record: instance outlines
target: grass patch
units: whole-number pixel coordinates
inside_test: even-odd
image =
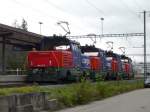
[[[83,83],[78,83],[55,88],[46,87],[34,86],[27,87],[9,88],[4,88],[0,89],[0,94],[1,96],[13,94],[20,93],[27,93],[42,92],[46,92],[48,95],[50,100],[54,98],[58,100],[60,104],[61,107],[69,107],[82,104],[85,104],[95,100],[100,100],[109,97],[126,92],[137,89],[143,88],[143,81],[139,80],[137,81],[120,81],[100,82],[93,83],[86,81],[81,82]]]

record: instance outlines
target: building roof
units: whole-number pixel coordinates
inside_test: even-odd
[[[0,24],[0,38],[3,37],[5,37],[7,40],[12,41],[8,43],[15,43],[13,42],[17,43],[15,42],[19,43],[22,42],[20,43],[32,44],[36,44],[41,41],[41,40],[43,36],[38,34],[27,31],[26,31],[22,29],[17,28],[2,24]],[[2,42],[1,40],[0,42]]]

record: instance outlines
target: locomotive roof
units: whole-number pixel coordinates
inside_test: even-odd
[[[128,57],[124,55],[121,55],[121,59],[127,59],[131,61],[132,61],[131,58]]]
[[[117,54],[112,51],[105,51],[106,56],[115,57],[117,57]]]
[[[50,49],[55,46],[64,45],[70,45],[71,43],[75,44],[80,45],[78,42],[70,40],[71,39],[66,38],[66,36],[59,36],[53,35],[55,36],[47,36],[42,39],[40,45],[41,43],[41,49],[47,50]]]
[[[103,52],[105,51],[99,48],[97,48],[93,45],[84,45],[86,46],[82,46],[80,47],[82,52],[98,52],[103,51]]]
[[[71,39],[66,38],[66,36],[57,36],[53,35],[55,36],[48,36],[44,37],[41,42],[42,42],[42,41],[47,42],[53,45],[67,45],[71,43],[80,44],[78,42],[70,40]]]
[[[128,57],[124,55],[121,55],[121,59],[128,59]]]

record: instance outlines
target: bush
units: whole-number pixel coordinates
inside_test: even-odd
[[[69,107],[81,104],[84,104],[95,100],[99,100],[122,93],[137,89],[143,88],[143,81],[110,81],[106,82],[102,81],[94,83],[93,83],[86,81],[81,81],[83,82],[79,83],[68,85],[61,87],[52,88],[48,87],[33,86],[27,87],[10,88],[6,88],[0,89],[0,95],[7,95],[17,93],[25,93],[42,92],[46,92],[48,95],[50,100],[54,98],[57,99],[61,107]]]

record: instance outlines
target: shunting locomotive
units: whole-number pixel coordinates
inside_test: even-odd
[[[95,81],[97,77],[101,77],[105,80],[112,80],[127,79],[131,79],[133,76],[132,60],[130,58],[114,53],[111,51],[105,51],[101,49],[94,46],[80,46],[80,43],[71,40],[65,37],[59,36],[54,36],[52,37],[44,37],[40,43],[40,47],[38,50],[30,51],[28,54],[28,76],[27,80],[31,82],[48,82],[52,81],[60,83],[60,82],[69,81],[79,81],[82,79],[80,78],[89,79]]]

